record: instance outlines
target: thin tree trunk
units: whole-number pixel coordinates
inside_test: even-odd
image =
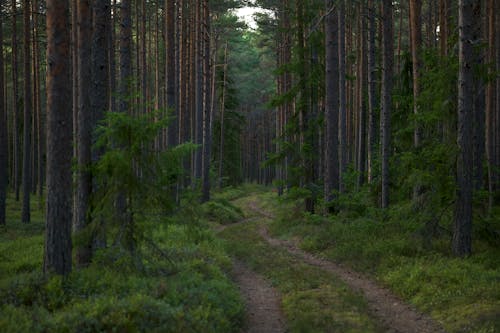
[[[20,140],[19,136],[20,124],[20,113],[18,109],[19,98],[18,83],[18,56],[17,33],[17,0],[12,0],[12,61],[13,99],[13,106],[12,104],[13,113],[13,179],[15,195],[15,200],[19,202],[20,196],[20,186],[21,182],[20,171]]]
[[[7,120],[4,99],[4,64],[3,41],[3,14],[0,10],[0,41],[2,41],[0,44],[0,225],[6,225],[6,201],[8,177],[8,145]]]
[[[473,8],[474,0],[459,0],[459,69],[458,92],[458,131],[457,136],[459,152],[457,162],[457,197],[456,201],[452,247],[454,255],[462,257],[470,255],[472,251],[471,245],[472,221],[473,160],[473,147],[472,143],[473,133],[473,74],[473,34],[474,32],[473,21],[480,19],[474,16]]]
[[[381,181],[382,185],[381,198],[381,207],[386,209],[389,205],[389,178],[390,138],[391,127],[390,120],[392,105],[392,86],[393,64],[393,31],[392,8],[392,0],[382,0],[382,26],[383,32],[382,36],[383,40],[382,71],[382,87],[381,110],[381,134],[380,138],[381,142]]]
[[[47,0],[47,128],[47,197],[44,266],[44,273],[54,273],[66,275],[70,273],[72,264],[71,220],[72,212],[72,174],[71,170],[72,148],[72,110],[66,106],[71,97],[70,72],[70,39],[68,27],[69,23],[69,2],[64,0]]]
[[[195,141],[199,146],[195,153],[194,164],[195,162],[194,179],[197,180],[201,180],[202,176],[203,148],[203,116],[204,112],[203,101],[204,97],[203,96],[203,54],[204,50],[203,45],[203,39],[202,22],[203,20],[202,5],[201,1],[195,1],[196,21],[196,28],[194,36],[195,48],[195,97],[196,101],[195,123]]]
[[[131,0],[121,0],[120,7],[120,67],[119,112],[125,113],[129,114],[131,110],[129,101],[131,92],[130,90],[132,75],[132,33],[131,10]]]
[[[360,36],[360,46],[359,44],[360,51],[359,84],[359,127],[359,139],[358,143],[359,147],[358,162],[358,170],[359,172],[357,184],[359,188],[364,184],[366,175],[365,176],[366,170],[366,107],[365,96],[367,76],[367,70],[366,31],[365,6],[363,2],[360,6],[360,14],[361,25],[360,23],[361,30],[359,34]]]
[[[222,93],[220,109],[220,127],[219,150],[219,154],[218,187],[222,189],[223,183],[223,163],[225,134],[224,129],[225,131],[225,113],[226,93],[227,71],[228,65],[227,67],[228,59],[228,42],[226,41],[225,45],[223,71]]]
[[[478,75],[474,81],[474,133],[473,137],[474,145],[474,190],[480,190],[483,188],[483,163],[485,147],[485,87],[482,76]],[[475,67],[480,68],[482,67],[484,63],[483,35],[483,19],[478,19],[474,21],[474,26],[473,41],[474,45],[481,45],[481,47],[474,47],[474,57]],[[481,1],[476,1],[473,8],[475,17],[480,18],[482,17],[482,10]]]
[[[180,142],[178,141],[179,135],[179,124],[178,117],[179,119],[178,109],[176,106],[176,82],[177,78],[176,71],[176,52],[177,54],[175,43],[176,36],[175,21],[176,12],[175,8],[175,4],[173,0],[166,0],[165,23],[166,59],[166,105],[172,115],[172,121],[169,125],[168,132],[168,144],[170,147],[175,146]]]
[[[31,183],[31,139],[30,135],[31,125],[32,101],[31,82],[31,60],[30,43],[31,27],[30,12],[31,8],[29,0],[24,0],[23,3],[24,41],[23,45],[24,53],[24,104],[23,157],[22,192],[23,192],[22,217],[22,223],[29,223],[31,219],[30,205]]]
[[[206,202],[210,200],[210,166],[212,142],[212,131],[211,96],[212,98],[211,89],[211,69],[210,58],[211,60],[210,49],[211,34],[210,25],[210,16],[209,1],[205,0],[203,3],[203,21],[204,55],[203,53],[204,61],[204,121],[203,155],[202,197],[202,201]]]
[[[368,5],[368,14],[369,20],[368,35],[368,115],[368,182],[371,183],[374,177],[374,162],[376,155],[376,130],[377,126],[376,124],[377,86],[376,50],[376,24],[375,20],[376,14],[376,7],[374,4],[373,0],[369,0]]]
[[[347,170],[348,160],[348,147],[347,124],[347,110],[346,91],[347,87],[346,82],[346,55],[345,32],[345,1],[341,0],[338,12],[338,29],[339,37],[338,49],[339,71],[338,75],[339,93],[339,122],[338,126],[340,151],[339,152],[339,162],[340,166],[339,179],[339,190],[341,193],[345,192],[345,185],[343,181],[343,177]],[[325,140],[329,140],[328,139],[325,135]]]
[[[415,116],[418,117],[419,112],[418,101],[420,93],[420,52],[422,41],[422,36],[421,9],[422,5],[421,0],[410,0],[410,21],[411,43],[412,64],[413,78],[413,111]],[[421,130],[417,120],[415,121],[414,138],[414,147],[419,148],[421,141]]]
[[[494,148],[494,141],[496,117],[495,115],[496,105],[496,80],[492,80],[488,84],[486,94],[486,129],[486,153],[488,169],[489,208],[490,212],[493,204],[493,194],[495,190],[495,169],[497,158]],[[495,4],[495,0],[489,0],[487,12],[488,12],[488,53],[487,57],[489,63],[493,65],[495,62],[496,49],[500,46],[496,44]],[[495,66],[490,66],[489,76],[494,73]]]
[[[334,1],[326,1],[326,10],[330,12],[326,15],[325,26],[326,63],[325,76],[326,74],[325,83],[326,96],[325,107],[325,127],[326,131],[325,140],[326,148],[325,165],[324,190],[325,200],[328,205],[335,197],[334,192],[339,190],[339,160],[338,139],[339,99],[339,55],[338,14],[332,10]]]

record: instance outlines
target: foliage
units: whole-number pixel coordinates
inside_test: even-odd
[[[90,267],[74,270],[66,279],[59,276],[46,277],[41,274],[43,245],[43,222],[34,219],[32,227],[28,228],[12,219],[18,212],[18,208],[9,197],[9,220],[6,228],[0,231],[0,312],[0,332],[93,332],[104,331],[143,332],[236,332],[241,326],[244,310],[237,288],[230,281],[225,273],[231,264],[220,242],[215,239],[211,230],[202,222],[196,223],[196,239],[193,238],[193,221],[186,222],[185,210],[166,218],[143,221],[146,236],[140,244],[143,264],[140,270],[133,264],[135,259],[131,253],[118,247],[112,247],[98,251]],[[40,213],[35,211],[34,217]]]
[[[154,143],[160,132],[168,123],[169,119],[159,111],[155,114],[149,114],[138,116],[132,116],[121,113],[108,113],[105,119],[97,129],[98,139],[94,149],[104,152],[95,165],[93,171],[96,189],[93,199],[93,224],[94,232],[98,232],[105,228],[115,231],[115,243],[127,243],[127,248],[133,248],[141,234],[135,222],[143,217],[149,212],[158,212],[167,213],[172,211],[175,205],[173,190],[177,181],[183,172],[182,159],[197,147],[192,144],[184,144],[160,152],[154,150]],[[156,117],[156,121],[151,121],[152,117]]]
[[[203,205],[204,214],[208,219],[216,221],[222,224],[228,224],[237,222],[243,218],[243,213],[240,208],[235,206],[230,202],[224,199],[215,199],[208,202]]]
[[[273,198],[267,195],[261,199],[278,218],[271,225],[272,232],[283,237],[297,237],[301,239],[300,245],[303,249],[342,263],[373,276],[382,281],[403,298],[414,304],[421,310],[429,313],[451,332],[487,332],[499,330],[500,289],[495,281],[500,278],[500,253],[496,241],[492,243],[492,233],[485,234],[483,230],[497,230],[500,226],[496,221],[478,219],[474,226],[474,241],[475,255],[466,259],[454,259],[450,251],[451,227],[451,209],[444,209],[429,217],[441,219],[433,231],[432,242],[429,241],[428,233],[422,212],[416,212],[413,203],[409,200],[394,205],[388,210],[377,209],[371,202],[370,196],[340,196],[339,202],[354,200],[337,215],[325,218],[293,209],[294,201]],[[369,193],[362,189],[360,193]]]

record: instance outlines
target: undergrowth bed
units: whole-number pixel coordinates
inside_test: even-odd
[[[403,298],[417,306],[421,310],[429,313],[450,332],[500,332],[500,248],[499,244],[481,236],[482,227],[481,222],[475,224],[474,253],[471,257],[463,259],[454,258],[450,251],[450,224],[451,216],[446,216],[431,240],[426,233],[425,223],[420,220],[421,215],[408,204],[395,205],[386,213],[360,201],[349,203],[357,209],[348,209],[336,215],[326,218],[319,215],[304,213],[301,200],[278,199],[276,195],[266,193],[260,195],[258,201],[277,216],[271,227],[271,231],[275,236],[285,238],[295,237],[300,239],[300,245],[303,249],[335,261],[344,263],[377,279]]]
[[[46,278],[41,273],[43,250],[43,224],[41,211],[35,212],[33,222],[28,226],[18,223],[18,205],[12,204],[8,208],[9,215],[6,228],[0,229],[0,332],[97,332],[101,331],[132,332],[234,332],[239,330],[244,313],[244,307],[237,289],[226,275],[231,263],[222,246],[205,223],[200,221],[194,225],[185,222],[185,216],[180,215],[145,224],[147,228],[148,242],[143,242],[136,256],[113,247],[98,252],[92,264],[85,269],[75,269],[67,278],[55,277]]]

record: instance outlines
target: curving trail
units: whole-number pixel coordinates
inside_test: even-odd
[[[446,332],[438,324],[427,315],[420,313],[414,308],[404,302],[389,290],[380,286],[374,281],[348,268],[330,261],[319,258],[300,249],[295,243],[274,238],[269,234],[265,225],[262,225],[259,231],[262,237],[269,243],[274,246],[285,248],[288,252],[298,257],[307,263],[318,267],[337,276],[347,284],[351,289],[361,291],[364,295],[371,310],[374,316],[378,318],[382,324],[386,328],[386,332],[395,333],[423,333]],[[249,202],[249,208],[255,212],[268,219],[274,219],[273,215],[257,206],[256,202]]]
[[[262,277],[248,268],[242,262],[236,261],[233,264],[233,276],[239,287],[246,304],[246,320],[244,333],[285,333],[285,320],[280,307],[280,297],[274,288]]]

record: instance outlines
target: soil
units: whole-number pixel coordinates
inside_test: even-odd
[[[262,225],[259,231],[262,237],[272,245],[284,248],[290,253],[300,258],[309,264],[319,267],[324,270],[335,275],[345,282],[352,289],[363,293],[367,301],[369,307],[374,316],[380,320],[381,324],[385,327],[387,332],[396,333],[420,333],[445,332],[443,328],[426,314],[422,314],[413,307],[409,305],[393,294],[390,290],[379,285],[372,279],[366,277],[344,266],[331,261],[325,260],[317,257],[300,249],[295,242],[282,240],[274,238],[270,235],[265,225]],[[269,219],[273,218],[272,214],[266,212],[259,208],[255,202],[251,202],[248,207],[263,216]]]
[[[245,327],[242,333],[282,333],[286,331],[284,317],[280,307],[280,297],[276,290],[262,277],[245,266],[242,262],[234,261],[233,266],[233,278],[238,285],[241,293],[245,301],[246,307],[246,318]]]

